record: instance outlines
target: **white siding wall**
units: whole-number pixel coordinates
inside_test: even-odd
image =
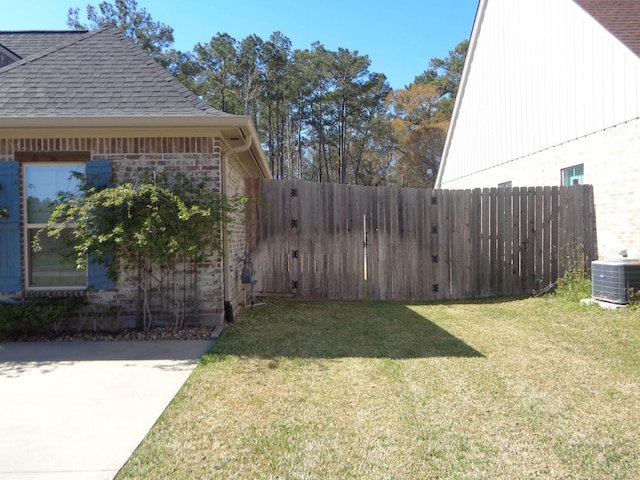
[[[511,181],[513,187],[528,186],[559,185],[561,181],[561,169],[584,164],[584,182],[594,185],[594,199],[596,211],[598,251],[599,258],[616,258],[618,250],[627,249],[629,257],[640,258],[640,217],[638,213],[640,198],[637,188],[640,183],[640,119],[636,119],[536,153],[450,182],[444,188],[465,189],[480,186],[496,186],[501,182]]]
[[[480,29],[465,89],[460,92],[462,102],[452,131],[442,181],[442,188],[452,188],[454,180],[532,155],[570,141],[640,117],[640,60],[571,0],[489,0]],[[493,177],[480,184],[480,177],[473,177],[474,186],[494,186],[511,178]],[[555,170],[552,184],[559,184],[559,165]]]

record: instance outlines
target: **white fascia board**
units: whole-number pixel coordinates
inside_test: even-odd
[[[468,48],[460,84],[458,90],[447,135],[435,184],[435,188],[441,188],[442,178],[443,177],[452,138],[459,112],[461,103],[462,103],[469,74],[482,24],[488,1],[489,0],[479,0],[479,5],[476,14]]]

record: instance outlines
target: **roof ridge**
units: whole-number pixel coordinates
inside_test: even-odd
[[[107,25],[100,30],[111,29],[115,35],[131,45],[135,50],[134,55],[144,61],[149,68],[154,70],[159,78],[165,80],[170,88],[187,101],[195,108],[204,112],[209,111],[217,113],[222,113],[209,105],[208,103],[201,99],[165,68],[161,65],[122,31],[113,25]]]
[[[10,34],[8,35],[15,34],[41,34],[76,33],[88,33],[89,30],[80,29],[82,30],[0,30],[0,34]]]
[[[68,41],[64,41],[60,43],[41,51],[41,52],[25,57],[21,57],[21,59],[6,66],[0,69],[0,72],[5,72],[33,62],[44,57],[52,54],[93,36],[105,28],[104,26],[103,28],[93,31],[86,31],[86,33],[78,37]],[[22,33],[28,33],[27,31]]]
[[[165,68],[161,65],[122,31],[113,25],[107,25],[100,30],[111,29],[115,30],[114,34],[126,41],[136,48],[135,56],[143,58],[148,67],[154,69],[157,73],[158,77],[164,79],[171,88],[178,94],[193,105],[193,107],[198,109],[204,112],[209,111],[217,113],[223,113],[218,110],[213,108],[205,101],[200,98]]]

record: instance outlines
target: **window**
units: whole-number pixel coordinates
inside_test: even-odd
[[[512,186],[512,181],[508,181],[506,182],[500,183],[498,184],[498,188],[511,188]]]
[[[88,259],[86,272],[76,270],[74,263],[64,255],[71,250],[64,241],[41,236],[43,251],[33,253],[30,242],[37,230],[48,223],[52,205],[58,191],[73,191],[77,186],[77,182],[71,175],[72,171],[84,172],[88,180],[96,187],[110,186],[112,177],[112,160],[84,160],[90,157],[90,152],[15,152],[16,160],[0,161],[0,207],[6,214],[0,217],[0,292],[21,292],[25,287],[36,290],[75,288],[88,288],[98,290],[114,289],[115,285],[108,273],[108,266],[94,261],[91,254]],[[24,208],[21,207],[20,198],[24,199]]]
[[[41,234],[40,239],[41,251],[34,252],[31,245],[38,231],[47,225],[58,192],[72,192],[78,190],[79,180],[73,176],[73,172],[84,173],[84,163],[26,163],[23,172],[25,201],[24,216],[26,264],[25,273],[28,288],[57,288],[87,287],[87,270],[77,270],[72,248],[69,244],[71,229],[67,229],[69,234],[58,239]]]
[[[583,164],[570,167],[562,170],[562,186],[581,185],[584,183],[584,168]]]

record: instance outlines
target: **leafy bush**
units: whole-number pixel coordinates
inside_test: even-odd
[[[77,267],[85,268],[88,253],[110,266],[111,277],[115,280],[118,262],[123,262],[130,267],[137,267],[144,258],[157,265],[174,267],[179,260],[185,257],[192,257],[199,263],[215,252],[222,255],[221,227],[229,223],[233,214],[241,211],[241,205],[247,200],[243,197],[228,199],[210,189],[203,178],[195,183],[182,174],[172,174],[165,172],[143,171],[135,183],[124,183],[114,186],[98,188],[92,186],[91,180],[77,173],[81,184],[79,192],[60,192],[47,227],[38,233],[58,238],[70,227],[73,231],[73,245]],[[37,251],[40,247],[37,237],[32,246]]]

